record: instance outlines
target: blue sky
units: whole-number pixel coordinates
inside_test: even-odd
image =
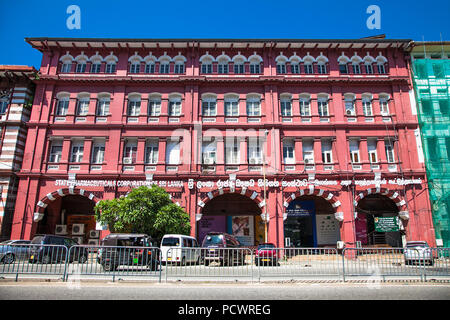
[[[0,0],[0,39],[4,49],[0,51],[0,64],[32,65],[38,68],[41,61],[41,54],[24,41],[24,37],[98,37],[121,38],[289,38],[324,39],[359,38],[385,33],[387,38],[438,41],[441,33],[443,40],[450,40],[450,0],[405,1],[367,0],[314,1],[270,0],[186,1],[173,0],[169,1],[79,0]],[[81,29],[69,30],[65,24],[70,15],[65,12],[70,5],[78,5],[81,11]],[[378,5],[381,11],[381,29],[368,29],[366,22],[370,15],[365,10],[371,5]]]

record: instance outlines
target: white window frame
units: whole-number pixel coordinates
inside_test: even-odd
[[[261,103],[260,98],[256,97],[247,97],[246,102],[246,108],[247,116],[252,117],[257,116],[261,116]]]
[[[156,117],[161,115],[161,98],[151,97],[149,98],[148,109],[148,115],[152,117]]]
[[[134,164],[136,162],[137,158],[137,149],[138,145],[137,141],[133,140],[130,140],[125,143],[124,147],[123,160],[124,165],[125,163],[125,158],[131,158],[131,163],[132,164]],[[130,163],[126,163],[129,164],[130,164]]]
[[[148,164],[157,164],[159,155],[159,140],[155,139],[151,139],[146,141],[145,150],[145,163]]]
[[[218,63],[218,73],[221,74],[228,74],[229,72],[229,63],[227,61],[223,61]]]
[[[201,73],[204,74],[211,74],[213,71],[213,66],[212,61],[203,61],[201,65]]]
[[[87,96],[82,96],[77,99],[76,114],[78,116],[84,116],[88,115],[89,110],[90,98]]]
[[[386,74],[386,68],[384,63],[378,63],[377,65],[377,69],[379,74]]]
[[[385,147],[386,159],[388,163],[394,163],[396,162],[395,158],[394,143],[396,142],[391,139],[385,139]]]
[[[292,115],[292,103],[291,99],[287,98],[282,98],[280,102],[281,115],[284,117],[291,117]]]
[[[71,72],[72,62],[70,61],[66,62],[64,62],[62,63],[60,72],[63,73],[69,73]]]
[[[367,63],[363,64],[365,65],[365,73],[368,74],[374,74],[374,72],[373,67],[371,63]]]
[[[180,116],[182,107],[181,104],[182,104],[181,99],[182,98],[170,98],[169,101],[169,116]]]
[[[286,67],[286,63],[284,62],[278,62],[276,67],[277,69],[277,74],[286,74],[287,72]]]
[[[82,162],[83,158],[84,150],[84,141],[75,140],[71,143],[70,162],[73,163],[78,163]]]
[[[363,112],[364,116],[373,116],[373,109],[372,102],[372,98],[367,96],[363,96],[362,99]]]
[[[238,140],[234,138],[232,139],[229,138],[225,139],[225,163],[228,164],[233,164],[235,165],[240,164],[240,145],[239,140]]]
[[[305,164],[313,164],[315,163],[314,146],[314,140],[310,139],[303,139],[302,144],[302,148],[303,160]]]
[[[251,164],[262,164],[262,147],[260,143],[259,139],[249,139],[247,145],[248,163]]]
[[[79,61],[81,62],[77,62],[76,67],[76,71],[74,72],[78,73],[82,73],[86,72],[86,69],[87,63],[83,61]]]
[[[202,116],[205,117],[213,117],[217,116],[217,102],[216,98],[210,97],[204,97],[206,98],[202,98]]]
[[[49,153],[49,163],[58,163],[61,161],[63,145],[63,141],[61,140],[54,140],[52,141],[51,141]]]
[[[225,116],[228,117],[240,116],[239,115],[239,98],[225,98],[224,101]]]
[[[259,62],[254,62],[250,63],[250,73],[255,74],[260,74],[261,72],[261,66]]]
[[[380,96],[379,99],[380,109],[381,115],[386,116],[387,116],[390,114],[389,107],[389,96]]]
[[[283,158],[284,164],[295,164],[295,142],[291,139],[284,139],[283,142]]]
[[[92,63],[91,66],[90,73],[100,73],[101,67],[101,62],[94,62],[96,63]]]
[[[180,141],[170,140],[167,141],[166,150],[166,164],[171,165],[178,165],[180,162]]]
[[[323,139],[322,141],[321,139],[321,144],[322,162],[325,164],[332,164],[333,162],[333,155],[332,148],[333,140],[331,139]]]
[[[318,112],[319,116],[324,117],[330,116],[329,115],[329,109],[328,98],[324,97],[318,97],[317,102],[318,100]]]
[[[207,165],[209,165],[216,164],[217,160],[217,142],[213,140],[209,141],[203,141],[202,144],[202,164]]]
[[[174,65],[174,73],[177,74],[184,74],[185,72],[185,66],[184,62],[176,62]]]
[[[66,96],[57,99],[56,112],[54,113],[58,116],[65,116],[67,115],[70,99],[68,96]]]
[[[150,74],[156,73],[155,72],[155,63],[152,61],[148,62],[147,62],[145,66],[145,73]]]
[[[141,99],[138,97],[133,97],[129,98],[127,109],[127,115],[132,117],[139,116],[140,114],[141,103]]]
[[[368,137],[367,142],[367,147],[369,159],[370,163],[378,163],[377,146],[377,140],[375,139],[369,139]]]
[[[94,164],[103,164],[104,160],[105,152],[105,141],[95,141],[92,146],[92,150],[91,163]]]
[[[105,73],[107,73],[111,74],[116,72],[116,63],[114,62],[108,62],[106,65],[105,69]]]
[[[300,74],[300,63],[297,62],[293,63],[295,62],[291,63],[291,73],[294,74]]]
[[[360,140],[356,139],[350,139],[349,142],[350,156],[352,164],[359,164],[361,163],[360,152]]]
[[[361,67],[359,63],[352,63],[352,68],[353,74],[361,74]]]
[[[132,74],[136,74],[140,73],[140,62],[138,61],[133,61],[130,65],[130,73]]]
[[[352,116],[356,115],[356,111],[355,98],[354,96],[344,96],[344,103],[345,111],[345,115],[348,115]],[[351,106],[351,108],[349,108],[347,107]],[[350,113],[347,112],[350,110]]]
[[[99,98],[98,98],[96,110],[96,116],[106,116],[109,114],[110,102],[110,98],[108,97],[101,97]]]
[[[318,66],[318,73],[321,74],[327,74],[327,67],[326,63],[322,62],[320,62],[316,65]]]
[[[313,63],[311,62],[305,62],[304,65],[305,74],[314,74],[314,72]]]
[[[308,97],[301,97],[299,98],[300,110],[300,115],[303,117],[310,117],[311,115],[311,99]]]

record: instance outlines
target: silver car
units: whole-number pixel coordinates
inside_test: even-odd
[[[5,264],[10,264],[17,260],[27,259],[29,252],[29,244],[32,242],[29,240],[8,240],[0,243],[0,261]]]
[[[433,256],[431,248],[428,246],[427,242],[423,241],[412,241],[407,243],[404,249],[404,253],[405,265],[409,265],[419,263],[419,264],[426,263],[431,266],[433,265]]]

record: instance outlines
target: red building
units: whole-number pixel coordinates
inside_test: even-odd
[[[92,213],[96,201],[124,195],[133,187],[155,183],[165,188],[176,202],[190,214],[193,235],[201,241],[207,231],[223,231],[236,234],[244,244],[253,245],[265,241],[264,227],[267,226],[267,240],[279,246],[336,246],[339,240],[348,244],[400,246],[409,240],[426,240],[432,246],[435,242],[424,165],[417,134],[417,117],[410,101],[411,84],[405,53],[409,40],[366,39],[362,40],[295,40],[177,39],[173,40],[28,38],[27,42],[44,54],[30,121],[13,225],[12,238],[29,238],[38,233],[67,233],[87,243],[96,225]],[[82,235],[74,233],[74,224],[82,224]],[[393,224],[384,232],[380,232],[381,222]]]

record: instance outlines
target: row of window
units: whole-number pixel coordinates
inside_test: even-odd
[[[204,95],[201,99],[201,114],[206,117],[217,116],[217,98],[213,95]],[[225,95],[224,102],[224,112],[225,116],[239,116],[239,95]],[[246,116],[261,116],[261,99],[259,95],[248,95],[246,98]],[[127,116],[137,116],[141,115],[141,94],[128,94]],[[90,99],[89,94],[80,94],[77,98],[75,114],[78,116],[85,116],[88,114]],[[282,94],[280,98],[280,112],[282,116],[287,117],[293,116],[293,100],[292,95],[284,95]],[[96,116],[108,116],[110,109],[110,96],[105,94],[98,96],[96,111]],[[147,116],[161,116],[161,97],[158,95],[149,96]],[[181,96],[173,96],[169,97],[168,110],[168,116],[180,116],[182,112],[182,101]],[[60,116],[64,116],[68,114],[69,100],[69,94],[58,94],[55,115]],[[300,94],[298,100],[300,107],[300,116],[311,116],[312,112],[311,107],[311,96],[308,94]],[[317,111],[320,116],[329,116],[329,95],[320,93],[317,97]],[[356,115],[356,96],[353,94],[344,94],[345,115]],[[363,115],[368,116],[374,116],[372,101],[374,97],[370,94],[362,94]],[[389,94],[378,94],[378,100],[382,115],[389,115]]]
[[[224,145],[225,164],[240,164],[242,160],[240,142],[239,138],[226,138]],[[256,138],[249,138],[247,142],[247,164],[263,164],[263,143]],[[212,139],[209,141],[203,141],[201,150],[202,154],[201,158],[202,164],[216,164],[218,148],[216,140]],[[144,162],[147,164],[157,164],[159,151],[159,139],[147,139],[145,146]],[[167,140],[165,158],[166,164],[180,164],[180,141]],[[123,164],[135,164],[137,159],[138,144],[137,140],[131,139],[125,142],[123,153]],[[303,138],[301,147],[303,160],[305,164],[315,164],[314,143],[314,139]],[[102,164],[104,161],[105,149],[105,140],[93,141],[90,164]],[[70,163],[77,163],[82,162],[84,151],[84,140],[73,140],[71,143],[69,159]],[[293,139],[285,138],[283,141],[283,160],[285,164],[296,164],[295,151],[295,143]],[[321,148],[322,164],[333,164],[333,140],[329,138],[320,139]],[[59,163],[61,159],[63,147],[63,140],[52,140],[49,155],[49,163]],[[355,137],[349,140],[349,149],[351,162],[355,164],[361,163],[360,150],[360,140]],[[379,163],[379,158],[377,147],[377,138],[367,138],[367,150],[370,163]],[[394,141],[388,138],[384,140],[386,160],[390,163],[395,163],[394,150]]]
[[[213,73],[228,74],[231,70],[236,74],[243,74],[248,72],[252,74],[260,74],[262,71],[262,64],[263,60],[261,56],[255,54],[247,58],[239,53],[232,58],[224,54],[216,58],[207,53],[200,58],[201,67],[200,70],[202,74],[209,74]],[[176,57],[172,58],[165,53],[162,57],[157,58],[151,54],[143,58],[136,53],[128,59],[129,65],[128,70],[130,74],[146,73],[151,74],[155,73],[166,74],[171,73],[170,66],[172,62],[174,64],[173,73],[177,74],[181,74],[185,73],[185,64],[187,59],[179,53]],[[312,74],[316,73],[321,74],[328,74],[328,58],[322,55],[315,58],[309,55],[302,58],[295,54],[289,58],[285,57],[282,53],[275,59],[277,74],[285,74],[289,72],[293,74]],[[65,73],[71,72],[84,73],[88,71],[92,73],[100,73],[102,62],[105,63],[104,73],[115,73],[118,58],[112,54],[104,59],[97,53],[94,57],[89,58],[83,53],[75,58],[68,54],[60,58],[61,63],[60,72]],[[350,58],[343,55],[338,58],[339,65],[339,69],[342,74],[347,74],[351,73],[356,74],[386,74],[386,69],[387,59],[380,54],[375,59],[368,54],[363,59],[356,54]],[[87,70],[88,61],[91,62],[90,70]],[[249,62],[249,67],[246,71],[245,64]],[[74,71],[72,65],[75,61],[75,66]],[[217,62],[217,69],[213,66]]]

